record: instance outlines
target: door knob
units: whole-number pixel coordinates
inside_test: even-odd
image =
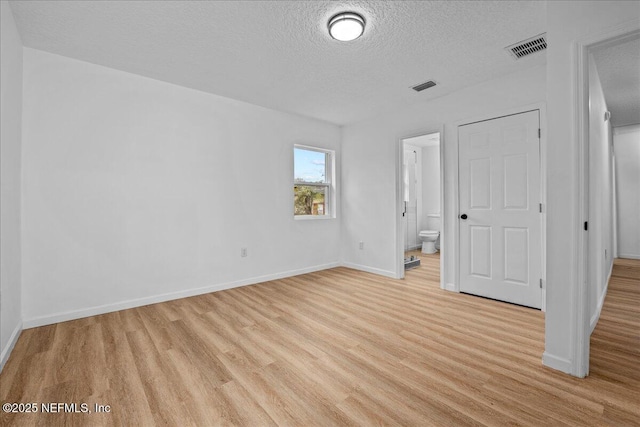
[[[460,214],[460,218],[463,220],[466,220],[468,218],[467,214],[463,214],[461,216]]]

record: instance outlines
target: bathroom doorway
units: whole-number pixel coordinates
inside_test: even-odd
[[[402,218],[401,239],[403,243],[403,262],[405,271],[418,268],[430,271],[433,279],[440,283],[439,275],[440,271],[441,223],[442,184],[441,161],[441,132],[432,132],[401,139],[402,165],[401,178]]]

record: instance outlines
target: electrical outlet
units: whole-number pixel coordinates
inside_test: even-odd
[[[362,250],[364,249],[364,243],[365,242],[361,241],[359,243],[359,249]]]
[[[247,257],[247,248],[241,248],[241,257]]]

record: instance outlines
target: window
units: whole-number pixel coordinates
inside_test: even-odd
[[[332,187],[333,175],[333,160],[334,152],[317,148],[295,145],[294,150],[294,215],[296,219],[309,218],[327,218],[332,217],[333,201]]]

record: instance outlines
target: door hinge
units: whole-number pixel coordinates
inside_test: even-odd
[[[543,287],[543,279],[541,278],[540,277],[539,284],[540,289],[544,288]]]
[[[584,230],[587,231],[588,229],[588,223],[586,220],[584,223]]]
[[[542,213],[543,211],[543,206],[541,202],[539,205],[539,212]]]
[[[538,137],[540,140],[541,136],[541,130],[539,127],[538,132]]]

